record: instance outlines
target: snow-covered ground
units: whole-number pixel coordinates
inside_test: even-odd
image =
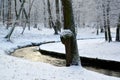
[[[109,60],[116,61],[120,62],[120,53],[119,55],[120,49],[120,42],[113,42],[109,43],[104,41],[104,39],[88,39],[84,40],[78,40],[77,44],[78,42],[79,55],[83,57],[97,58],[100,59]],[[64,45],[60,42],[56,42],[58,43],[53,43],[45,44],[40,46],[40,49],[48,51],[61,53],[65,53],[65,49]]]
[[[46,63],[38,62],[32,62],[24,59],[18,58],[8,55],[11,52],[20,47],[21,47],[32,44],[33,43],[38,43],[50,41],[59,41],[59,35],[53,35],[53,31],[49,29],[44,28],[40,30],[35,29],[31,29],[31,31],[26,30],[24,34],[23,35],[19,34],[22,32],[22,28],[18,27],[15,30],[12,36],[11,41],[12,42],[8,42],[4,37],[8,32],[9,31],[5,29],[5,27],[0,26],[0,80],[64,80],[68,79],[69,80],[120,80],[120,78],[119,78],[108,76],[94,72],[87,70],[81,67],[74,66],[68,67],[57,67]],[[78,36],[78,38],[85,33],[84,31],[84,33]],[[90,35],[93,37],[92,35],[95,35],[94,38],[97,35],[93,34]],[[85,36],[82,38],[86,38]],[[92,33],[89,31],[88,31],[88,32]],[[88,37],[88,34],[87,35]]]

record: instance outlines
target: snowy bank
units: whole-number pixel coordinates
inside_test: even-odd
[[[120,43],[118,42],[112,42],[110,43],[106,42],[102,39],[88,39],[86,40],[78,40],[78,43],[79,55],[83,57],[87,57],[100,59],[107,60],[111,60],[120,62],[120,53],[119,55],[120,49]],[[60,42],[58,43],[52,43],[41,45],[40,48],[41,50],[52,51],[50,52],[64,53],[65,55],[65,50],[64,45]]]
[[[81,67],[72,66],[70,67],[58,67],[48,64],[40,62],[33,62],[19,58],[18,58],[8,55],[9,53],[20,47],[23,47],[29,45],[33,43],[38,43],[48,41],[59,41],[59,36],[57,36],[53,35],[53,31],[49,30],[50,29],[45,29],[45,28],[40,31],[36,29],[31,29],[31,31],[26,30],[24,34],[25,35],[21,35],[22,28],[18,27],[16,29],[13,34],[11,39],[12,41],[13,42],[8,42],[4,37],[7,33],[9,31],[4,28],[6,27],[0,27],[0,79],[5,80],[67,80],[65,79],[72,80],[120,80],[120,78],[119,78],[108,76],[101,74],[95,72],[89,71]]]

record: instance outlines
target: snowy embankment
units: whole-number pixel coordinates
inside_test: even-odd
[[[33,62],[26,60],[18,58],[8,55],[11,52],[20,47],[26,46],[27,45],[31,45],[33,43],[39,43],[49,41],[59,41],[59,36],[57,36],[53,35],[53,31],[52,31],[48,29],[43,29],[39,31],[36,29],[31,29],[31,31],[26,30],[23,36],[19,33],[22,32],[22,28],[18,27],[17,27],[12,36],[11,41],[12,42],[8,42],[4,37],[7,33],[9,31],[4,28],[5,27],[0,27],[0,79],[3,80],[67,80],[65,79],[72,80],[120,80],[120,78],[116,78],[114,77],[108,76],[101,74],[95,72],[89,71],[81,67],[71,66],[73,67],[57,67],[46,63],[38,62]]]
[[[106,60],[110,60],[120,62],[120,52],[119,54],[120,50],[120,42],[112,42],[110,43],[106,42],[102,39],[89,39],[85,40],[78,40],[77,44],[78,42],[79,55],[83,57],[94,58]],[[40,48],[42,50],[54,52],[61,53],[65,53],[65,49],[64,45],[60,42],[58,43],[52,43],[41,45]]]

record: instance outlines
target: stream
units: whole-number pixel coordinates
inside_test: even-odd
[[[52,64],[52,65],[62,67],[66,65],[65,59],[62,59],[54,57],[48,55],[44,55],[39,52],[38,47],[39,46],[32,46],[34,47],[30,47],[22,48],[17,50],[13,53],[10,54],[13,56],[18,57],[24,59],[25,59],[36,62],[42,62]],[[109,70],[100,68],[98,68],[91,66],[82,66],[85,68],[89,70],[104,74],[110,76],[120,77],[120,71]]]

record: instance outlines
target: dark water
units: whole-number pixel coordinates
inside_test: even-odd
[[[41,53],[38,53],[37,49],[36,51],[36,47],[26,47],[28,48],[24,48],[16,50],[15,52],[10,55],[19,57],[24,56],[21,58],[25,58],[26,52],[28,53],[28,50],[30,53],[31,51],[31,55],[32,53],[35,54],[31,56],[33,56],[35,59],[37,57],[38,60],[36,61],[40,61],[40,59],[41,61],[41,57],[45,57],[43,58],[42,59],[46,59],[44,60],[46,64],[47,63],[54,65],[55,66],[57,66],[62,67],[66,65],[66,63],[65,59],[56,58],[54,55],[54,57],[49,55],[38,55],[39,54]],[[113,76],[118,77],[120,78],[120,71],[116,71],[104,69],[98,68],[91,66],[82,66],[85,68],[89,70],[104,74],[109,76]],[[36,54],[36,52],[38,56],[35,55]],[[29,55],[30,54],[28,54],[27,58]]]
[[[118,77],[120,78],[120,71],[116,71],[104,69],[92,67],[93,66],[87,67],[89,66],[82,66],[85,68],[89,70],[93,71],[104,74],[109,76],[113,76]]]

